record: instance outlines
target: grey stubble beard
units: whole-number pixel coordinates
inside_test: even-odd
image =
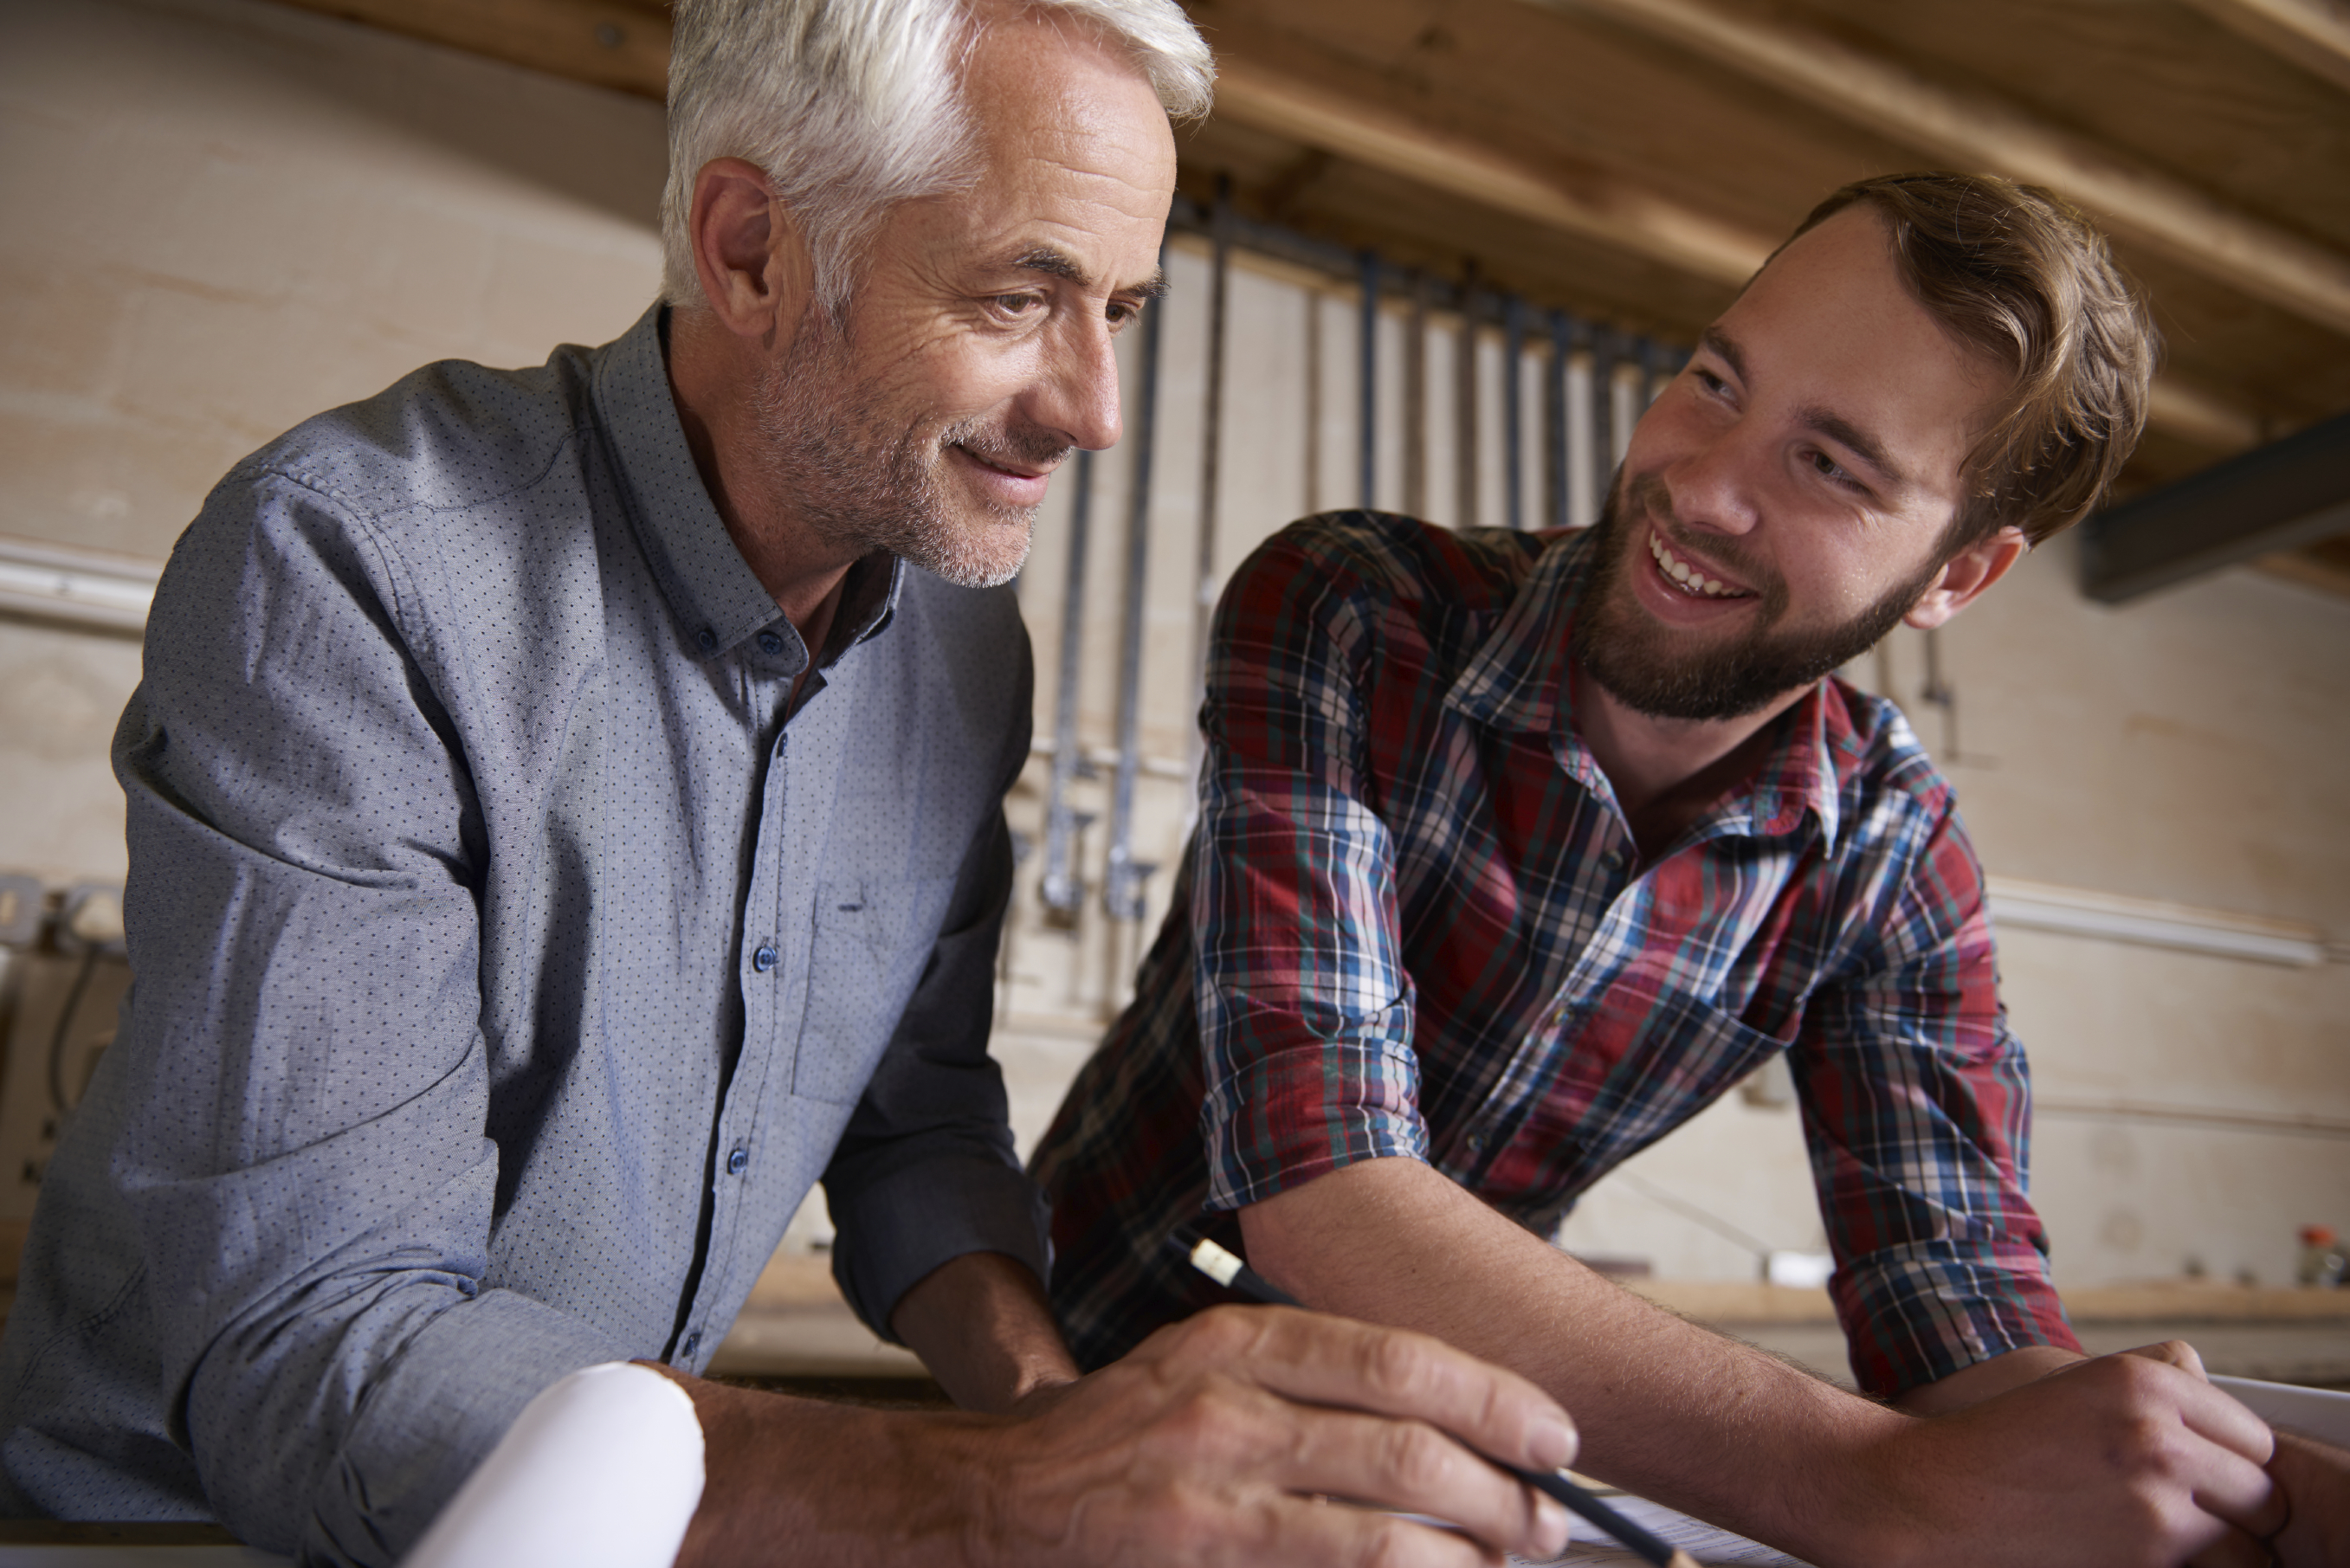
[[[754,392],[759,465],[821,546],[857,557],[885,550],[959,587],[994,587],[1016,576],[1028,553],[1037,507],[1003,507],[982,501],[982,522],[959,520],[942,473],[948,449],[956,445],[1040,465],[1058,463],[1067,446],[1034,429],[996,431],[975,420],[927,430],[918,420],[895,428],[867,380],[858,375],[854,351],[845,333],[815,309],[800,324],[792,350],[763,370]]]

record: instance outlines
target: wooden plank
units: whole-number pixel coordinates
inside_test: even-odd
[[[2334,0],[2185,0],[2186,4],[2207,17],[2330,84],[2350,91],[2350,9]]]
[[[1215,115],[1483,203],[1515,217],[1610,245],[1716,284],[1737,287],[1763,262],[1776,242],[1659,196],[1636,180],[1585,167],[1562,173],[1521,162],[1482,142],[1243,57],[1226,56],[1221,61]],[[2149,402],[2148,421],[2186,441],[2225,454],[2258,445],[2262,434],[2259,420],[2209,392],[2164,375],[2156,381]]]
[[[659,99],[665,98],[671,25],[656,0],[277,0],[281,4],[338,17],[575,80]]]
[[[1607,17],[1766,82],[1789,95],[1940,156],[2047,186],[2092,212],[2109,229],[2244,293],[2340,332],[2350,334],[2350,259],[2198,192],[2115,149],[2044,122],[1994,98],[1948,88],[1900,64],[1822,34],[1736,15],[1700,0],[1528,0],[1545,8]]]
[[[1773,240],[1659,197],[1638,183],[1590,167],[1562,173],[1527,165],[1494,149],[1378,104],[1341,94],[1243,57],[1221,58],[1215,114],[1468,197],[1517,217],[1616,246],[1686,273],[1733,286],[1743,282],[1770,254]]]

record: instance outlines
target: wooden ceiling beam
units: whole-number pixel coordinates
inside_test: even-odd
[[[1432,128],[1417,118],[1229,53],[1219,57],[1214,115],[1461,196],[1529,222],[1600,242],[1679,271],[1733,288],[1742,284],[1768,257],[1774,241],[1656,195],[1637,182],[1591,168],[1543,168],[1512,158],[1483,142]]]
[[[2116,603],[2228,566],[2327,541],[2350,530],[2350,414],[2345,414],[2093,515],[2080,527],[2082,589],[2102,602]]]
[[[664,99],[671,28],[660,0],[278,0],[282,3],[578,81],[659,99]]]
[[[1483,141],[1440,130],[1377,102],[1229,52],[1221,58],[1215,109],[1217,116],[1464,197],[1521,220],[1601,244],[1729,289],[1742,285],[1768,255],[1775,241],[1656,194],[1637,180],[1584,164],[1538,166],[1509,156]],[[577,80],[660,98],[665,87],[670,27],[656,0],[280,0],[292,5]],[[2257,444],[2263,434],[2256,419],[2221,400],[2166,377],[2158,382],[2149,420],[2179,439],[2213,451],[2236,452]]]
[[[2192,9],[2288,62],[2340,88],[2350,91],[2350,10],[2334,0],[2184,0]]]
[[[1763,263],[1776,239],[1723,223],[1700,212],[1662,198],[1634,180],[1589,169],[1546,170],[1510,158],[1485,142],[1434,128],[1399,111],[1229,53],[1219,58],[1216,116],[1472,200],[1532,223],[1597,242],[1730,288],[1740,286]],[[2259,444],[2265,433],[2255,416],[2204,390],[2163,375],[2154,384],[2148,422],[2185,441],[2219,452],[2237,452]]]
[[[1609,19],[1741,72],[1768,86],[1938,157],[2046,186],[2095,213],[2113,232],[2239,291],[2350,336],[2350,259],[2197,191],[2108,147],[1986,96],[1955,89],[1822,33],[1764,21],[1694,0],[1528,0],[1549,10]]]

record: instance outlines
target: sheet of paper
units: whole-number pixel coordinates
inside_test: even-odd
[[[2288,1427],[2336,1446],[2350,1448],[2350,1392],[2319,1389],[2214,1375],[2209,1381],[2241,1400],[2255,1413],[2274,1425]]]
[[[1607,1500],[1619,1511],[1703,1564],[1762,1564],[1769,1568],[1807,1568],[1800,1560],[1640,1498],[1614,1495]],[[1565,1555],[1547,1561],[1563,1568],[1641,1563],[1641,1558],[1610,1540],[1599,1528],[1579,1518],[1574,1521],[1574,1539]],[[1513,1565],[1524,1561],[1512,1558]]]

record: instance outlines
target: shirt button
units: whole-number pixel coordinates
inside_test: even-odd
[[[704,652],[712,650],[716,648],[718,639],[714,631],[705,628],[697,634],[697,643]]]
[[[726,1164],[727,1172],[731,1175],[740,1176],[745,1169],[749,1162],[748,1149],[738,1147],[730,1152]]]
[[[769,655],[780,654],[785,644],[779,635],[772,631],[762,631],[757,638],[758,645],[762,651]]]
[[[681,1359],[691,1359],[698,1350],[701,1335],[698,1330],[688,1334],[681,1345],[679,1354]]]
[[[767,945],[763,945],[755,950],[753,959],[754,967],[758,972],[764,973],[774,969],[778,961],[779,956],[775,949]]]
[[[1486,1133],[1481,1131],[1471,1134],[1466,1141],[1468,1148],[1473,1153],[1480,1153],[1483,1151],[1489,1140]]]

